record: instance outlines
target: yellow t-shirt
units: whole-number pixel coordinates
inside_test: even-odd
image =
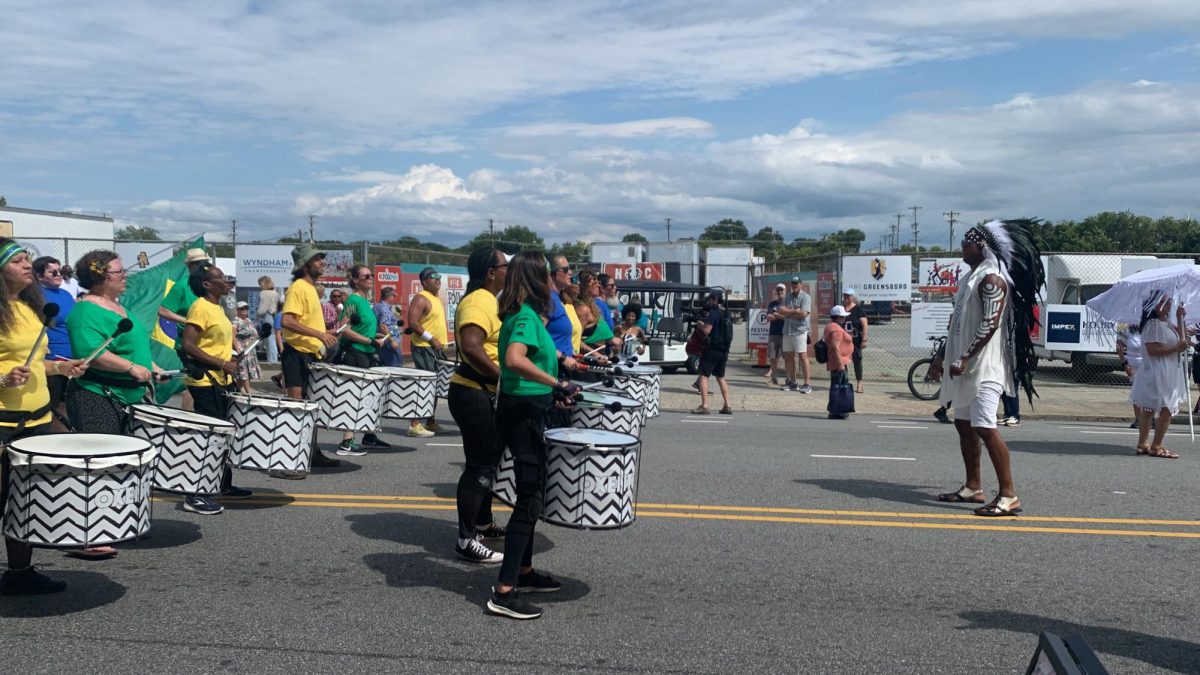
[[[572,325],[572,343],[574,354],[581,355],[583,325],[577,314],[573,304],[564,303],[564,308],[569,319]]]
[[[447,341],[448,331],[444,308],[440,299],[426,290],[422,290],[417,294],[429,300],[430,308],[421,322],[421,331],[428,332],[444,345]],[[429,347],[430,343],[416,333],[410,337],[412,345],[418,347]]]
[[[303,325],[317,331],[325,332],[325,324],[320,299],[313,284],[305,278],[295,279],[287,291],[282,311],[284,315],[291,314]],[[311,354],[320,354],[324,345],[320,339],[295,332],[285,328],[281,331],[284,342],[301,352]]]
[[[200,331],[198,346],[204,353],[224,361],[230,360],[232,356],[233,338],[233,326],[221,307],[204,298],[199,298],[192,305],[187,314],[187,325],[194,326]],[[231,376],[221,370],[207,370],[208,374],[223,386],[231,384]],[[186,378],[186,385],[201,387],[212,386],[212,379],[206,376],[199,379]]]
[[[0,335],[0,374],[8,375],[15,367],[22,366],[39,335],[43,325],[37,314],[23,301],[10,302],[14,316],[14,325],[9,333]],[[0,410],[15,412],[31,412],[48,405],[50,401],[44,361],[47,350],[47,341],[42,339],[30,365],[31,376],[22,387],[11,385],[0,390]],[[26,422],[26,427],[33,427],[51,422],[51,416],[49,412],[40,417]],[[0,422],[0,426],[15,427],[18,423]]]
[[[477,326],[485,332],[484,350],[490,360],[498,365],[498,340],[502,322],[498,315],[498,301],[495,295],[485,289],[479,289],[470,293],[461,300],[456,309],[456,341],[461,344],[459,336],[464,328],[471,325]],[[456,373],[451,376],[450,382],[474,389],[481,389],[480,384]],[[487,391],[495,391],[495,386],[488,386]]]

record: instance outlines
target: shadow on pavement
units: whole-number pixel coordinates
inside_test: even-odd
[[[113,603],[125,595],[126,587],[97,572],[46,570],[47,575],[56,580],[64,581],[69,585],[63,592],[47,595],[25,596],[13,596],[0,598],[0,617],[13,618],[40,618],[65,615],[93,609]]]
[[[156,516],[152,518],[150,530],[139,539],[112,545],[120,551],[128,549],[133,550],[171,548],[191,544],[203,538],[199,523],[180,520],[164,519]],[[176,506],[177,511],[181,507]],[[195,516],[200,518],[205,516]]]
[[[228,510],[239,511],[250,511],[281,507],[296,501],[294,497],[281,491],[269,488],[254,487],[252,496],[245,500],[223,499],[218,496],[216,500]]]
[[[1007,440],[1007,444],[1011,452],[1039,454],[1075,455],[1112,456],[1127,455],[1131,457],[1136,457],[1133,449],[1137,436],[1129,435],[1127,444],[1119,442],[1107,443],[1057,442],[1013,440]]]
[[[960,618],[972,624],[958,630],[998,629],[1035,636],[1042,631],[1049,631],[1062,636],[1074,634],[1080,634],[1097,653],[1109,654],[1143,662],[1155,667],[1176,672],[1195,672],[1200,659],[1200,644],[1117,628],[1086,625],[1034,615],[1004,611],[967,611],[959,614]],[[1033,654],[1036,647],[1036,639],[1031,639],[1029,645],[1029,656]]]
[[[457,495],[457,483],[423,483],[422,486],[428,488],[433,492],[434,496],[440,498],[455,499]]]
[[[320,468],[314,468],[311,472],[312,475],[336,475],[350,473],[361,470],[362,465],[347,461],[346,457],[338,457],[335,453],[336,446],[327,449],[325,453],[329,458],[339,460],[340,464],[336,467]]]
[[[873,480],[851,479],[793,479],[794,483],[814,486],[828,491],[841,493],[860,499],[873,499],[906,504],[957,510],[978,506],[974,504],[956,504],[937,501],[935,492],[939,489],[928,486],[906,485]],[[953,490],[952,486],[946,490]]]
[[[395,553],[378,553],[365,555],[362,560],[369,568],[384,575],[386,583],[393,588],[431,587],[459,594],[470,603],[483,605],[490,595],[492,586],[496,583],[499,570],[499,565],[483,566],[464,564],[459,565],[441,556],[420,552],[403,554]],[[574,601],[582,598],[590,593],[590,586],[582,581],[562,575],[552,569],[549,574],[562,583],[563,589],[554,593],[540,594],[529,598],[533,603],[540,605]]]
[[[422,547],[425,551],[448,561],[457,561],[454,550],[457,534],[457,524],[455,520],[442,520],[401,512],[361,514],[350,515],[345,518],[354,533],[367,538],[389,541],[404,545]],[[540,522],[534,536],[534,549],[535,555],[547,552],[556,546],[542,532],[548,525]],[[503,551],[503,540],[487,540],[488,547]],[[470,563],[462,562],[463,566],[471,567]]]

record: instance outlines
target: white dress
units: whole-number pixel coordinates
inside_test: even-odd
[[[1179,353],[1173,353],[1161,356],[1154,356],[1145,351],[1145,345],[1149,343],[1157,343],[1161,345],[1175,345],[1179,339],[1174,329],[1166,322],[1156,319],[1151,319],[1142,332],[1142,361],[1134,380],[1129,399],[1130,403],[1156,412],[1163,408],[1167,408],[1173,416],[1178,414],[1179,404],[1187,395],[1184,363]]]

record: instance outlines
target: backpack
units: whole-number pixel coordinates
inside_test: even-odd
[[[820,339],[813,346],[815,359],[818,363],[825,364],[828,360],[828,346],[824,339]]]
[[[721,315],[721,325],[722,333],[720,337],[722,346],[724,351],[728,352],[731,346],[733,338],[733,324],[727,311],[722,310]]]

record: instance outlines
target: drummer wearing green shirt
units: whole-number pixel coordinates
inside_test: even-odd
[[[343,365],[361,368],[378,367],[380,363],[377,353],[387,336],[380,333],[377,319],[371,304],[374,276],[370,268],[364,265],[355,265],[349,270],[347,278],[351,292],[343,304],[339,320],[350,320],[341,332],[338,362]],[[380,439],[373,433],[365,433],[361,446],[354,441],[354,432],[346,431],[336,451],[340,456],[361,456],[367,454],[362,447],[385,449],[390,448],[390,444]]]
[[[513,456],[516,491],[516,500],[505,537],[505,552],[498,581],[486,606],[491,614],[517,619],[537,619],[543,612],[522,598],[521,593],[553,592],[561,589],[561,584],[548,575],[535,571],[532,566],[534,528],[542,509],[546,447],[543,435],[547,413],[553,405],[568,406],[570,397],[579,392],[579,386],[557,381],[558,359],[554,342],[546,327],[551,304],[549,267],[541,253],[527,251],[515,255],[509,263],[503,291],[499,297],[499,313],[502,320],[498,344],[500,360],[499,394],[495,416],[498,434]]]

